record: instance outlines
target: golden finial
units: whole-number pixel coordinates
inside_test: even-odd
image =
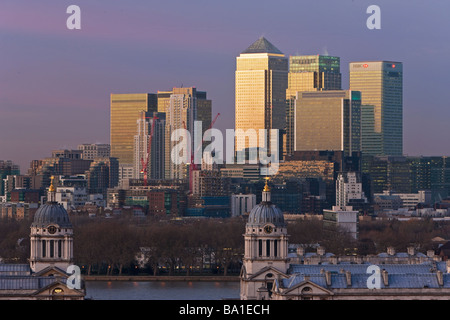
[[[270,192],[270,187],[269,189],[268,182],[269,178],[267,177],[263,178],[266,180],[265,185],[263,191],[264,192]]]
[[[51,184],[49,188],[49,192],[55,192],[56,190],[53,184],[54,176],[51,176]]]

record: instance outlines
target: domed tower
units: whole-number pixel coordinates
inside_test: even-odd
[[[31,226],[30,243],[31,250],[30,257],[30,266],[33,272],[38,272],[47,267],[52,266],[56,267],[66,272],[68,266],[73,262],[73,228],[67,212],[64,207],[55,201],[55,196],[56,190],[53,184],[53,176],[52,181],[48,194],[48,202],[41,206],[36,212]]]
[[[288,239],[287,230],[282,211],[271,202],[271,195],[267,180],[262,193],[262,202],[253,208],[249,215],[244,236],[245,244],[245,250],[243,260],[243,271],[241,275],[241,299],[259,299],[267,295],[271,288],[274,278],[274,273],[286,274],[288,267]],[[266,294],[257,294],[258,290]],[[261,274],[265,269],[266,275]]]

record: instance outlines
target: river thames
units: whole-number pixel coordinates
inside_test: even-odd
[[[96,300],[212,300],[239,299],[239,282],[189,281],[86,281],[86,298]]]

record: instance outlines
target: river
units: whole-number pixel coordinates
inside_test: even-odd
[[[182,281],[86,281],[86,298],[96,300],[210,300],[239,299],[239,282],[226,282]]]

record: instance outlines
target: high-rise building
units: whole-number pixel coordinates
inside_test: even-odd
[[[340,172],[336,180],[336,206],[343,207],[351,205],[355,202],[359,203],[360,202],[367,203],[367,199],[364,193],[362,183],[361,177],[360,173],[356,172]]]
[[[3,181],[8,175],[20,175],[20,166],[14,163],[10,160],[4,161],[6,160],[0,160],[0,196],[4,196],[5,195],[5,191]]]
[[[202,122],[202,135],[208,129],[211,123],[212,119],[212,101],[209,99],[207,99],[207,92],[203,91],[199,91],[194,87],[182,87],[178,88],[176,87],[169,91],[158,91],[157,95],[158,105],[158,113],[166,113],[170,105],[170,96],[173,94],[184,94],[193,96],[196,98],[197,110],[197,117],[195,120]]]
[[[363,154],[372,155],[402,155],[403,149],[403,67],[401,62],[383,61],[365,61],[361,62],[351,62],[349,66],[350,70],[350,90],[361,91],[362,117],[362,150]]]
[[[186,154],[179,154],[180,158],[184,158],[184,161],[179,161],[183,163],[176,163],[172,158],[173,148],[179,144],[184,137],[172,137],[172,133],[179,129],[186,129],[193,138],[194,134],[194,122],[197,117],[197,99],[194,95],[187,93],[183,94],[171,94],[168,108],[166,110],[165,155],[165,159],[166,163],[165,168],[165,178],[181,180],[188,178],[187,164],[190,162],[194,139],[191,139],[190,143],[187,147]],[[173,138],[176,141],[172,141]]]
[[[250,129],[256,130],[257,135],[260,129],[277,129],[284,130],[285,126],[286,93],[288,74],[288,60],[285,55],[265,38],[261,37],[236,58],[235,87],[235,130],[241,129],[245,132]],[[236,151],[241,151],[248,148],[254,147],[246,140],[245,135],[236,134]],[[266,145],[260,145],[258,137],[255,147],[267,147]]]
[[[207,98],[207,92],[198,90],[194,87],[175,87],[169,91],[158,91],[157,95],[158,107],[158,113],[167,113],[167,125],[170,119],[172,121],[171,130],[182,129],[185,125],[193,137],[193,129],[194,121],[201,121],[202,131],[201,133],[203,138],[203,136],[210,126],[212,122],[212,101]],[[195,104],[195,108],[191,109],[196,112],[194,117],[189,119],[189,124],[187,120],[175,117],[174,116],[178,109],[174,106],[180,103],[175,100],[175,95],[186,97],[190,97]],[[171,147],[165,149],[165,165],[170,166],[170,157]],[[169,146],[170,136],[167,135],[173,131],[166,131],[166,146]],[[171,176],[170,171],[170,167],[166,167],[166,173],[165,178],[169,179]],[[170,109],[171,105],[172,100],[172,109]]]
[[[165,135],[165,113],[155,112],[151,114],[145,112],[141,112],[142,117],[137,120],[137,133],[135,136],[134,153],[134,171],[133,175],[135,179],[143,179],[146,171],[146,175],[147,179],[164,179],[164,175],[165,155],[164,151]]]
[[[289,63],[288,86],[286,93],[287,106],[286,107],[286,131],[285,148],[284,153],[288,156],[292,155],[294,150],[294,124],[295,100],[297,92],[310,91],[341,90],[340,57],[317,55],[298,55],[289,57]]]
[[[356,91],[344,90],[331,91],[311,92],[298,92],[295,104],[294,151],[311,151],[315,150],[344,151],[345,155],[350,156],[354,152],[359,152],[361,147],[360,101],[360,93]]]
[[[136,133],[136,123],[142,111],[149,112],[157,112],[157,95],[145,93],[143,94],[111,94],[110,125],[110,133],[111,157],[118,158],[120,165],[132,165],[134,157],[134,137]]]
[[[82,159],[89,160],[93,160],[98,157],[110,157],[110,145],[108,144],[80,144],[82,145],[78,145],[78,150],[82,150]]]

